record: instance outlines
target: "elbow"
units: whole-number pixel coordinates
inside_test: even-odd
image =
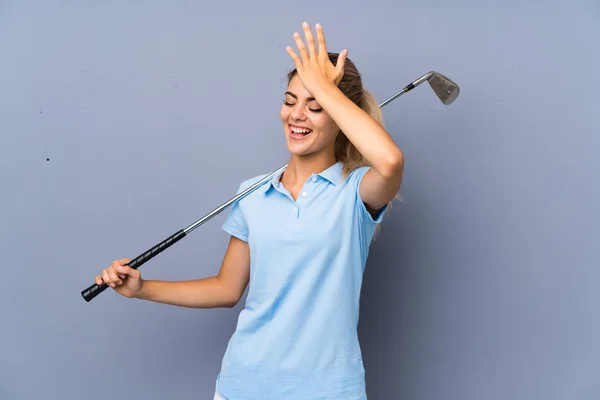
[[[240,297],[235,296],[231,296],[226,298],[221,302],[221,307],[226,308],[233,308],[239,303],[240,299]]]
[[[222,308],[230,308],[228,309],[234,308],[237,304],[239,302],[235,301],[231,301],[233,302],[226,302],[222,304]]]
[[[236,293],[232,291],[225,299],[221,302],[221,306],[224,308],[234,308],[240,301],[242,297],[242,293]]]
[[[404,167],[404,158],[403,154],[399,148],[395,150],[390,152],[384,159],[385,160],[382,164],[381,171],[380,170],[381,175],[387,178],[393,178],[402,174]]]
[[[214,291],[215,298],[214,302],[216,307],[221,308],[233,308],[239,303],[242,298],[245,291],[245,285],[240,285],[237,281],[229,279],[222,274],[215,277],[215,293]]]

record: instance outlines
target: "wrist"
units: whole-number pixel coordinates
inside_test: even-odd
[[[339,113],[340,105],[343,109],[347,105],[354,104],[341,90],[335,83],[336,82],[328,81],[317,86],[317,89],[311,93],[317,101],[331,116],[335,120]]]
[[[332,81],[323,79],[322,81],[317,84],[315,89],[311,93],[320,104],[321,99],[325,100],[325,98],[341,94],[343,94],[337,85]]]
[[[141,279],[140,284],[140,288],[134,293],[132,297],[138,299],[143,300],[148,300],[147,285],[148,287],[147,282],[142,279]]]

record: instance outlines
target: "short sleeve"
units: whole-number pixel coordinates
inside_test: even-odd
[[[361,223],[365,225],[370,229],[374,229],[377,224],[380,224],[388,208],[387,204],[379,210],[375,218],[371,214],[368,210],[363,200],[360,195],[360,185],[365,174],[372,167],[368,166],[360,167],[353,171],[351,181],[352,182],[355,194],[355,199],[357,211],[361,219]]]
[[[231,235],[236,237],[241,240],[247,242],[248,240],[248,229],[246,221],[243,214],[239,201],[232,204],[228,214],[224,223],[222,227],[223,230]],[[242,183],[238,188],[237,195],[244,189],[244,185]]]

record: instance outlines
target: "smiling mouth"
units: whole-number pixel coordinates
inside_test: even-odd
[[[289,133],[291,138],[293,139],[300,140],[308,136],[312,131],[311,129],[303,128],[293,126],[289,126]]]

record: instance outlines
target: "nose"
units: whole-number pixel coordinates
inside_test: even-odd
[[[293,120],[297,121],[301,121],[306,119],[306,114],[305,114],[303,109],[300,105],[296,105],[293,109],[290,115]]]

